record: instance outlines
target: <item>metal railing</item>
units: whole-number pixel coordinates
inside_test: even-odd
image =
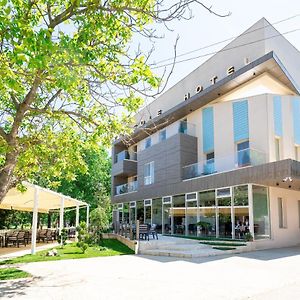
[[[211,159],[209,160],[204,160],[197,163],[193,164],[183,167],[183,175],[182,173],[183,180],[209,175],[220,172],[229,171],[238,168],[250,166],[254,166],[266,163],[266,154],[262,152],[249,148],[236,152],[236,154],[229,155],[225,157]]]
[[[132,192],[137,191],[138,186],[138,182],[137,181],[133,181],[128,183],[116,186],[115,191],[115,195],[119,195],[128,193]]]

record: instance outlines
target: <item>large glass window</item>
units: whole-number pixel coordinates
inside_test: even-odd
[[[230,238],[232,237],[232,223],[231,212],[232,202],[231,191],[230,187],[225,189],[220,189],[216,191],[217,196],[218,216],[219,233],[219,237],[223,237]]]
[[[141,221],[140,222],[140,223],[144,223],[144,205],[143,201],[137,201],[136,204],[137,216],[137,220]]]
[[[154,161],[151,162],[144,165],[144,185],[149,185],[154,183]]]
[[[128,203],[124,203],[123,206],[123,222],[127,224],[129,223],[129,205]]]
[[[185,195],[180,195],[178,196],[174,196],[173,199],[173,206],[172,210],[173,220],[173,233],[176,235],[184,235],[185,233]]]
[[[161,198],[157,198],[152,200],[152,223],[156,225],[156,229],[158,233],[162,233],[162,200]]]
[[[243,239],[246,233],[250,231],[249,217],[248,194],[248,185],[243,185],[245,186],[238,186],[233,188],[233,192],[234,212],[234,219],[235,233],[234,237],[237,238]]]
[[[150,199],[146,199],[148,200],[144,200],[144,206],[145,220],[145,224],[150,224],[151,226],[152,222],[152,200]]]
[[[186,204],[186,209],[187,227],[187,234],[191,236],[196,236],[197,234],[197,210],[198,210],[197,206],[197,202],[196,200],[194,201],[187,201]]]
[[[216,235],[216,207],[215,194],[215,190],[211,190],[211,191],[200,192],[198,195],[199,203],[200,208],[199,209],[199,234],[201,236],[210,236],[215,237]]]
[[[136,202],[132,201],[134,202],[130,202],[129,214],[130,220],[131,223],[134,224],[136,223]]]
[[[253,207],[254,229],[254,238],[256,239],[269,238],[270,236],[270,227],[269,212],[268,189],[265,187],[253,185],[252,189],[253,191]]]
[[[171,228],[172,224],[171,204],[172,198],[170,197],[165,197],[169,199],[167,199],[163,198],[163,202],[162,207],[163,208],[162,215],[162,233],[165,234],[171,234],[172,232]]]

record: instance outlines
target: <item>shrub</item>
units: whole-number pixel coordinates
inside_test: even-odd
[[[246,241],[253,241],[253,237],[251,233],[249,232],[245,233],[245,236],[244,237]]]
[[[78,241],[76,245],[82,250],[82,254],[83,252],[84,254],[88,247],[88,245],[92,243],[91,238],[91,237],[88,232],[86,223],[84,222],[80,222],[80,224],[76,229],[76,230],[78,233]]]
[[[61,246],[62,249],[66,244],[67,239],[68,237],[68,233],[67,229],[63,228],[61,231],[61,233],[58,237],[58,240]]]

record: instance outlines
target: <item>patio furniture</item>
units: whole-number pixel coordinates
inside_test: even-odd
[[[149,240],[149,228],[147,224],[140,224],[139,227],[139,239],[142,239],[140,238],[144,239],[144,238]]]
[[[12,234],[7,236],[7,238],[6,245],[13,244],[11,245],[16,245],[18,248],[20,244],[24,244],[22,245],[26,246],[25,231],[14,231]]]
[[[158,241],[158,235],[156,229],[157,229],[157,225],[156,224],[152,224],[149,231],[149,235],[152,235],[154,240],[155,236]]]
[[[46,240],[47,244],[49,241],[53,242],[52,230],[50,229],[49,228],[46,232]]]
[[[41,229],[43,230],[39,230],[37,234],[37,240],[38,242],[43,241],[44,243],[47,239],[47,234],[46,236],[47,232],[47,229]]]

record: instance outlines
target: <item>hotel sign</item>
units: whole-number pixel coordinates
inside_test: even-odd
[[[229,66],[226,71],[227,76],[228,76],[232,75],[235,71],[235,67],[233,66]],[[205,88],[201,85],[197,85],[195,89],[196,94],[197,94],[201,93],[204,89]],[[211,85],[213,85],[217,82],[218,78],[217,74],[210,79]],[[188,100],[191,96],[190,92],[187,92],[184,96],[184,101]],[[157,116],[159,116],[162,114],[162,110],[160,108],[157,112]],[[145,120],[141,120],[140,125],[142,125],[142,126],[146,124],[146,122]],[[149,120],[153,119],[152,118],[150,115]],[[138,125],[134,126],[137,127]]]

